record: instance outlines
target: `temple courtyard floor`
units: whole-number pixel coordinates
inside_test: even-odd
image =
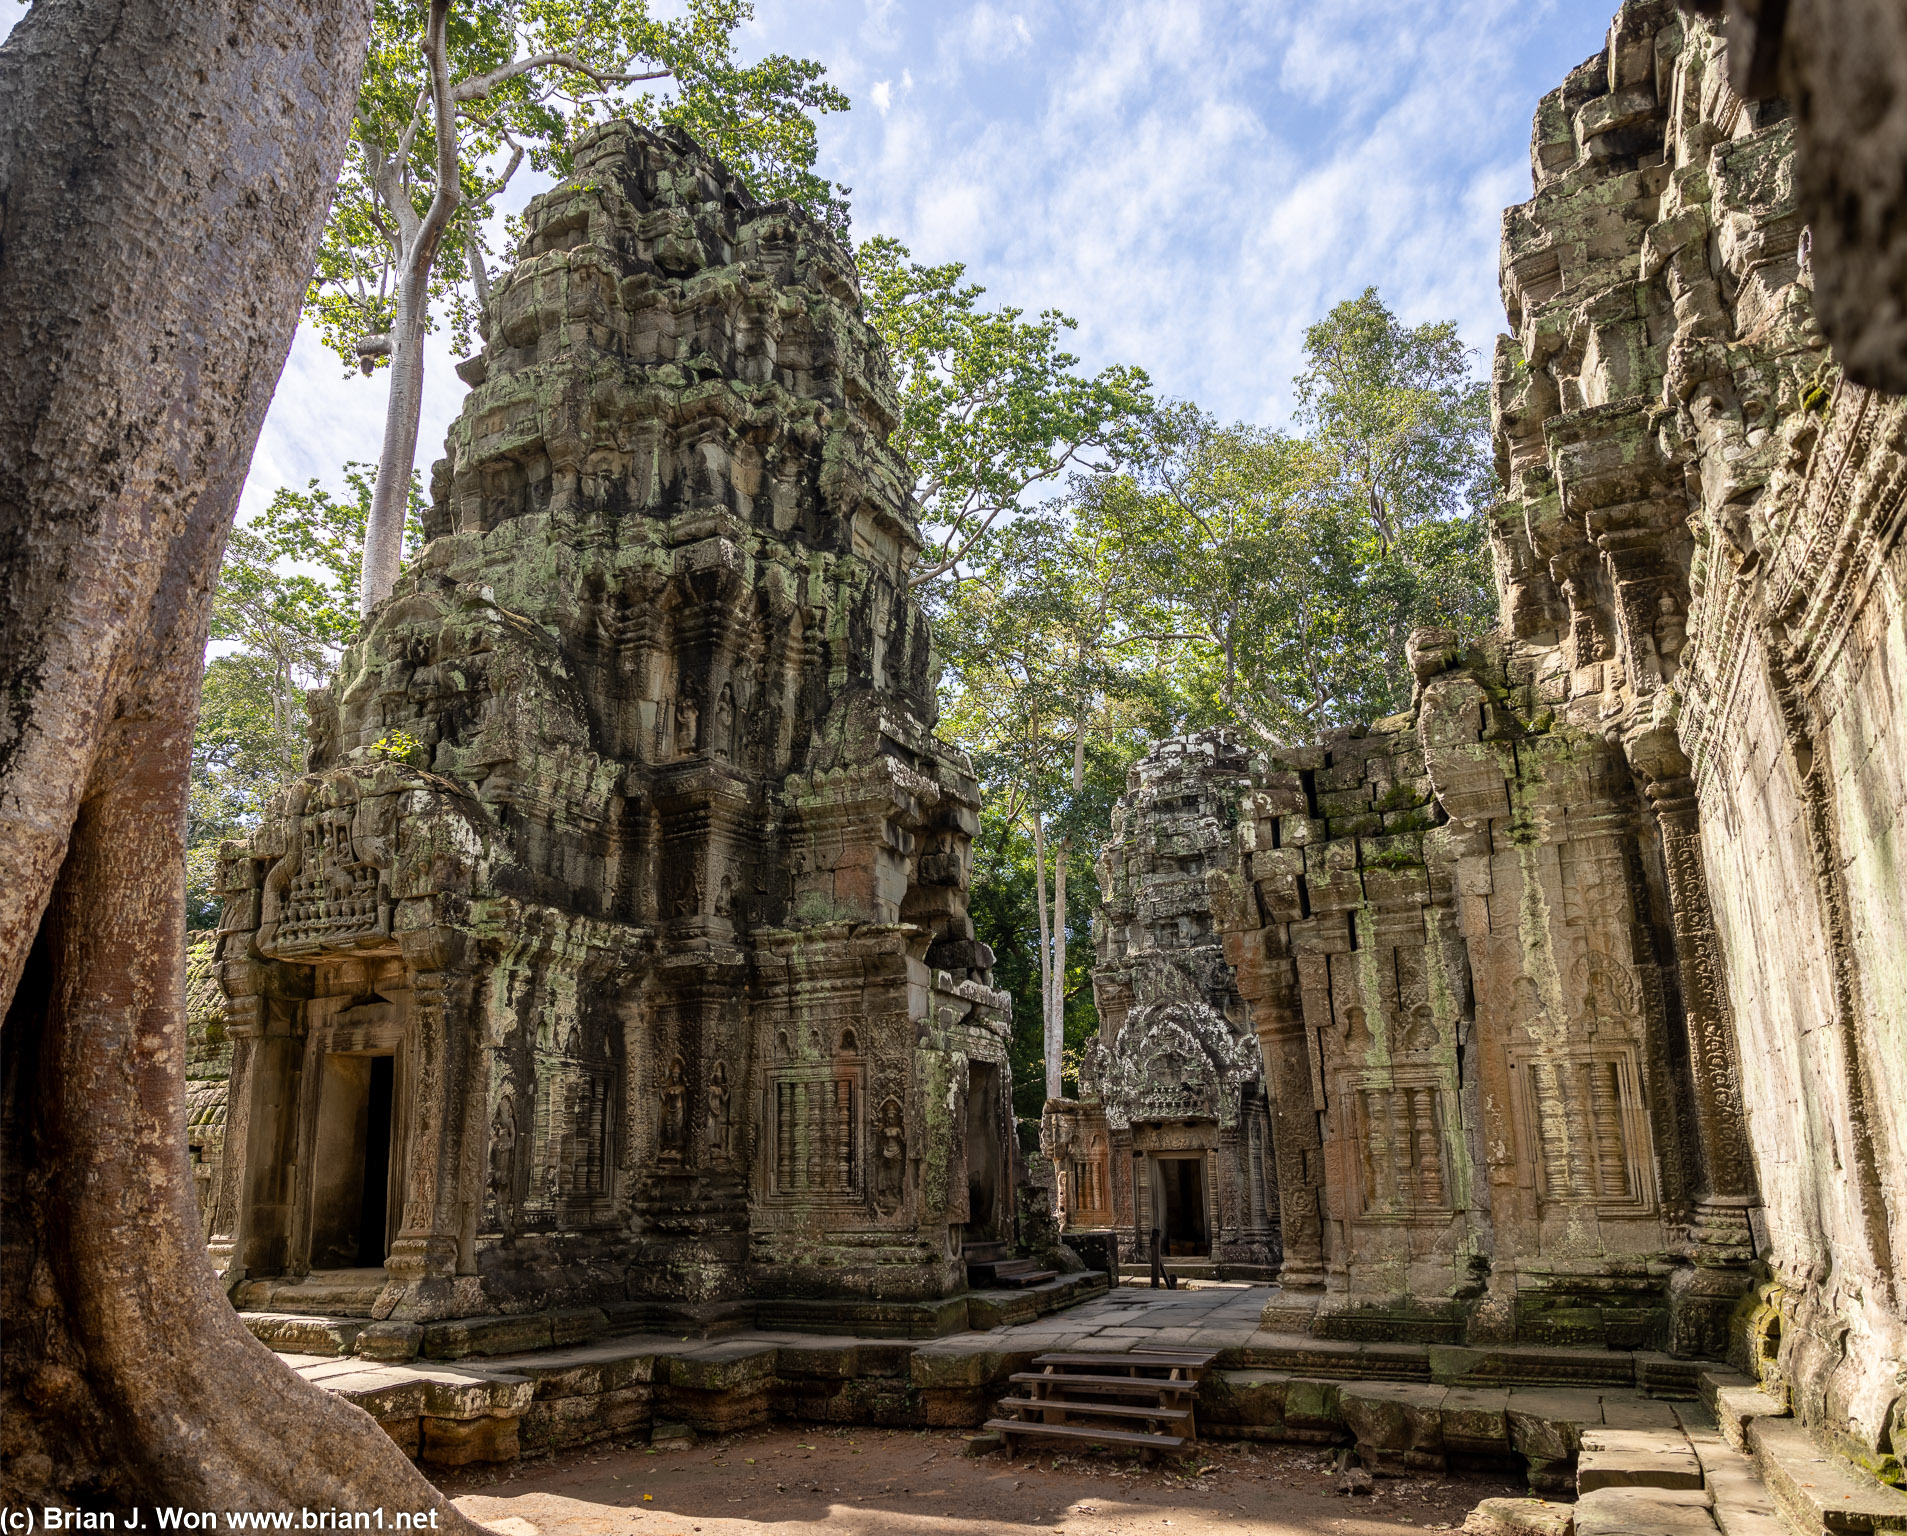
[[[925,1337],[871,1337],[752,1326],[732,1309],[682,1314],[678,1332],[620,1331],[598,1311],[410,1327],[408,1358],[376,1357],[391,1336],[350,1318],[247,1314],[248,1324],[306,1378],[367,1410],[469,1514],[511,1536],[635,1532],[648,1536],[737,1536],[823,1527],[848,1533],[1123,1532],[1192,1536],[1223,1530],[1346,1536],[1460,1527],[1478,1536],[1782,1536],[1907,1530],[1907,1496],[1829,1452],[1754,1380],[1722,1364],[1639,1350],[1528,1344],[1467,1346],[1398,1339],[1330,1340],[1309,1333],[1277,1286],[1200,1281],[1171,1292],[1098,1279],[1099,1295],[973,1296],[968,1317],[1003,1321]],[[1144,1463],[1099,1441],[1011,1456],[984,1424],[1043,1354],[1134,1359],[1165,1350],[1212,1357],[1196,1391],[1196,1440],[1182,1454]]]
[[[777,1536],[822,1527],[851,1536],[968,1536],[1012,1532],[1145,1532],[1157,1536],[1205,1536],[1212,1532],[1314,1533],[1341,1536],[1459,1528],[1480,1499],[1523,1493],[1520,1481],[1508,1477],[1434,1476],[1379,1480],[1370,1495],[1339,1496],[1332,1453],[1324,1448],[1212,1441],[1178,1467],[1094,1454],[967,1457],[960,1432],[776,1426],[659,1450],[645,1445],[593,1448],[520,1465],[437,1474],[436,1480],[466,1514],[492,1526],[522,1518],[544,1535],[638,1532],[645,1536]]]

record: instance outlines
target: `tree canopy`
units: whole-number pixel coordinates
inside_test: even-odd
[[[906,246],[878,235],[859,246],[857,260],[868,319],[884,342],[900,388],[903,416],[893,442],[913,468],[930,545],[910,578],[918,587],[955,572],[997,524],[1029,513],[1028,495],[1055,482],[1071,468],[1116,462],[1136,444],[1139,427],[1150,407],[1148,377],[1139,368],[1116,364],[1087,377],[1061,342],[1078,322],[1051,308],[1028,320],[1020,307],[981,308],[985,288],[965,281],[963,263],[917,264]]]
[[[479,330],[491,251],[486,231],[500,197],[523,165],[556,180],[570,174],[572,146],[582,132],[612,116],[682,127],[729,165],[758,197],[793,199],[844,235],[847,225],[846,193],[815,173],[818,117],[849,105],[816,61],[775,55],[747,64],[735,58],[735,33],[754,15],[751,0],[691,0],[676,17],[653,17],[645,0],[464,0],[445,17],[445,58],[455,123],[458,201],[445,239],[428,276],[433,329],[440,316],[457,351],[468,350]],[[322,237],[304,312],[349,369],[387,367],[388,351],[360,352],[361,343],[390,332],[407,218],[423,219],[439,184],[438,124],[431,110],[426,7],[411,0],[380,0],[344,164]]]
[[[307,725],[306,692],[325,683],[358,629],[357,584],[372,491],[373,467],[355,462],[344,465],[342,494],[325,490],[315,478],[302,490],[282,486],[258,517],[231,530],[213,599],[208,649],[193,745],[187,837],[187,926],[212,927],[218,916],[214,884],[218,842],[248,830],[275,789],[304,770]],[[413,476],[407,550],[420,539],[421,489]]]

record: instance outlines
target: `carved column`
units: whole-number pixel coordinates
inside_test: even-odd
[[[406,932],[403,945],[412,968],[413,1012],[407,1029],[403,1132],[405,1167],[402,1222],[385,1264],[391,1282],[378,1300],[374,1315],[420,1321],[456,1313],[452,1292],[474,1216],[473,1162],[465,1145],[471,1133],[475,1026],[471,1008],[475,980],[460,967],[462,937],[441,928]]]
[[[1324,1276],[1321,1209],[1323,1160],[1309,1041],[1288,958],[1263,955],[1249,958],[1241,954],[1234,960],[1239,990],[1247,1003],[1264,1062],[1283,1254],[1280,1282],[1285,1291],[1322,1291]],[[1272,929],[1253,935],[1230,935],[1267,944],[1273,941]]]
[[[1728,1315],[1752,1279],[1748,1266],[1756,1255],[1748,1213],[1761,1203],[1743,1109],[1734,1025],[1706,883],[1693,784],[1685,775],[1653,779],[1647,786],[1663,845],[1683,998],[1694,1103],[1694,1126],[1702,1180],[1696,1194],[1692,1250],[1693,1272],[1676,1282],[1672,1300],[1672,1348],[1676,1354],[1726,1354]]]

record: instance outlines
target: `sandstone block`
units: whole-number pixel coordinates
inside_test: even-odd
[[[474,1355],[495,1356],[550,1348],[553,1342],[551,1315],[547,1314],[466,1319],[428,1324],[424,1326],[421,1353],[428,1358],[448,1360],[465,1358]]]
[[[1707,1494],[1698,1490],[1675,1491],[1656,1488],[1620,1488],[1608,1487],[1579,1497],[1573,1509],[1575,1536],[1715,1536],[1718,1531]]]
[[[1339,1430],[1347,1423],[1341,1407],[1339,1383],[1293,1376],[1287,1383],[1284,1399],[1284,1416],[1287,1423],[1297,1428],[1317,1430]]]
[[[1603,1427],[1583,1430],[1577,1464],[1577,1485],[1579,1496],[1604,1488],[1700,1489],[1703,1485],[1701,1469],[1692,1447],[1679,1428],[1672,1430],[1623,1430]]]
[[[1397,1475],[1416,1470],[1443,1470],[1446,1461],[1441,1411],[1449,1390],[1440,1386],[1405,1383],[1361,1383],[1342,1386],[1338,1400],[1346,1425],[1356,1437],[1358,1455],[1375,1471],[1384,1475]]]
[[[401,1361],[415,1358],[422,1345],[425,1330],[417,1324],[385,1322],[373,1322],[360,1331],[355,1342],[356,1353],[366,1359],[380,1361]]]
[[[487,1417],[472,1419],[448,1420],[425,1416],[421,1424],[420,1459],[437,1465],[450,1466],[511,1461],[520,1455],[517,1417]]]
[[[1493,1498],[1482,1501],[1468,1516],[1462,1528],[1464,1536],[1574,1536],[1574,1511],[1570,1504],[1535,1498]]]
[[[1907,1530],[1907,1494],[1882,1484],[1825,1449],[1799,1424],[1791,1419],[1762,1418],[1751,1421],[1747,1434],[1755,1466],[1778,1512],[1798,1530],[1849,1532]]]
[[[362,1320],[286,1314],[246,1312],[239,1314],[247,1329],[264,1344],[278,1352],[324,1356],[346,1356],[353,1353],[359,1336],[366,1326]]]

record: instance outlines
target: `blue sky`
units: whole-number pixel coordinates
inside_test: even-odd
[[[1454,317],[1483,368],[1502,320],[1495,271],[1499,211],[1529,196],[1528,133],[1537,98],[1601,45],[1613,0],[944,0],[760,0],[744,48],[816,57],[855,105],[823,125],[823,171],[851,188],[856,234],[893,234],[925,261],[962,260],[996,303],[1060,308],[1080,322],[1073,346],[1090,368],[1117,361],[1144,366],[1159,388],[1224,416],[1277,424],[1286,418],[1304,325],[1370,284],[1409,322]],[[266,423],[242,508],[253,512],[278,485],[317,476],[332,485],[345,459],[374,459],[380,440],[385,377],[350,376],[301,331]],[[419,459],[426,472],[465,393],[440,350],[428,370]],[[0,28],[23,8],[0,0]]]

